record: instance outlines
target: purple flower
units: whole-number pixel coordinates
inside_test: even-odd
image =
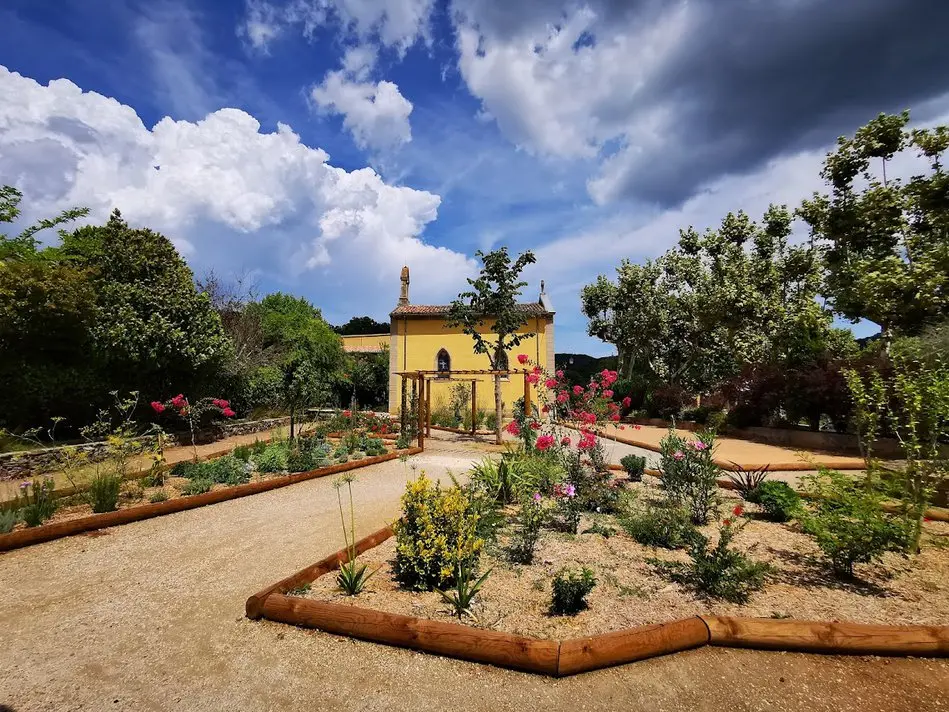
[[[683,452],[681,451],[677,451],[673,453],[673,458],[677,461],[681,461],[685,456]]]
[[[27,481],[20,483],[20,485],[19,485],[21,489],[25,489],[31,486],[33,482],[29,481]]]
[[[707,444],[701,441],[694,441],[689,444],[696,450],[702,451],[708,448]]]
[[[540,493],[539,492],[535,492],[533,496],[533,501],[536,503],[540,503],[542,499],[542,497]]]
[[[564,489],[564,494],[568,497],[576,497],[576,490],[574,484],[568,484]]]

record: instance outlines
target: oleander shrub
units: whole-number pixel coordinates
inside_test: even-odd
[[[555,575],[552,582],[552,591],[551,612],[556,615],[574,615],[587,608],[586,596],[592,591],[597,582],[593,571],[585,566],[579,569],[572,567],[561,568]]]
[[[102,513],[114,511],[117,509],[122,482],[121,476],[115,473],[103,473],[99,472],[90,481],[87,493],[87,499],[94,513]]]
[[[691,542],[696,530],[686,509],[668,502],[647,502],[644,506],[631,509],[619,516],[618,521],[628,535],[642,545],[670,549],[677,549],[685,547]]]
[[[644,473],[646,462],[645,457],[630,454],[621,458],[620,464],[624,469],[629,477],[630,481],[637,482],[641,481]]]
[[[668,498],[671,502],[688,510],[693,523],[697,525],[706,525],[714,514],[718,504],[717,481],[720,470],[713,460],[714,435],[708,432],[698,433],[695,440],[686,440],[671,429],[660,445],[662,484]]]
[[[799,494],[785,482],[773,480],[764,482],[755,489],[755,499],[762,508],[766,517],[771,521],[780,522],[787,522],[796,516],[801,506],[801,499]]]
[[[407,483],[406,490],[401,499],[403,517],[394,524],[397,551],[394,566],[395,577],[404,588],[415,590],[445,589],[452,584],[459,566],[475,571],[484,543],[477,535],[479,515],[467,492],[457,485],[445,488],[438,482],[433,483],[423,472],[418,478]]]
[[[539,494],[523,499],[514,519],[514,529],[508,547],[508,553],[511,560],[516,563],[525,564],[532,563],[542,528],[547,520],[547,517],[542,498]]]

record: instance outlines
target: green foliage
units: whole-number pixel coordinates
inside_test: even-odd
[[[470,567],[457,562],[453,588],[447,591],[437,589],[443,600],[451,606],[456,616],[461,620],[465,614],[471,614],[471,606],[474,598],[480,591],[493,569],[486,570],[479,578],[475,579],[476,572]]]
[[[657,503],[649,502],[644,507],[632,509],[619,517],[619,523],[630,536],[642,545],[672,549],[682,548],[690,543],[696,531],[687,510],[667,503]]]
[[[367,565],[358,563],[356,547],[354,505],[352,490],[352,484],[355,478],[351,475],[345,475],[334,482],[334,488],[336,489],[343,533],[346,544],[347,560],[340,565],[336,580],[339,587],[346,595],[353,596],[360,594],[369,580],[379,569],[369,572]],[[348,532],[343,509],[341,491],[344,484],[347,488],[349,503],[350,519]]]
[[[766,480],[768,471],[767,466],[751,469],[746,469],[737,463],[731,462],[736,468],[736,472],[726,472],[727,478],[734,483],[736,491],[747,501],[753,502],[757,502],[758,489]]]
[[[51,496],[54,490],[54,482],[52,478],[41,478],[19,484],[19,489],[16,508],[27,527],[39,526],[53,515],[56,509],[56,503]]]
[[[458,565],[475,570],[484,542],[477,534],[479,526],[479,514],[467,492],[457,485],[446,489],[439,483],[432,483],[423,472],[417,479],[409,482],[402,497],[402,517],[394,526],[397,543],[397,552],[394,566],[395,576],[402,586],[417,590],[444,589],[453,581]]]
[[[897,517],[887,514],[882,507],[883,494],[869,481],[857,482],[838,472],[822,469],[818,474],[804,478],[805,490],[811,497],[813,503],[799,515],[804,533],[811,535],[837,575],[845,577],[853,577],[854,565],[878,560],[888,551],[903,551],[908,539],[906,528]]]
[[[337,327],[333,327],[334,331],[341,335],[366,335],[389,334],[391,324],[377,321],[368,316],[362,316],[360,317],[352,317],[347,323]]]
[[[620,464],[624,469],[629,477],[630,481],[637,482],[641,481],[644,473],[646,462],[645,457],[634,455],[626,455],[620,459]]]
[[[153,492],[149,497],[149,503],[158,503],[166,501],[169,499],[168,493],[163,489]]]
[[[123,478],[115,473],[99,472],[90,481],[87,497],[94,513],[100,513],[116,511]]]
[[[245,483],[249,480],[249,475],[243,461],[232,455],[226,455],[200,464],[201,475],[215,483],[234,485]]]
[[[689,551],[690,563],[668,562],[651,559],[650,563],[672,580],[688,587],[705,596],[724,599],[731,602],[742,603],[747,601],[751,593],[762,588],[770,569],[767,564],[751,560],[743,553],[730,546],[738,527],[727,520],[719,529],[718,543],[710,548],[708,538],[697,532],[692,536]]]
[[[511,560],[516,563],[531,564],[540,538],[542,529],[548,518],[541,499],[539,495],[523,499],[514,520],[514,529],[508,545],[508,552]]]
[[[551,612],[556,615],[574,615],[587,608],[586,596],[592,591],[597,582],[593,571],[585,566],[579,569],[571,567],[565,567],[559,570],[555,575],[552,582],[552,593]]]
[[[210,491],[214,483],[210,479],[196,478],[188,481],[181,489],[182,495],[188,496],[202,494]]]
[[[717,480],[720,469],[713,463],[714,435],[707,432],[697,434],[696,439],[688,442],[671,429],[660,445],[662,484],[670,501],[676,505],[684,507],[688,510],[693,523],[703,525],[707,523],[717,506]]]
[[[253,454],[253,451],[251,445],[239,445],[231,452],[232,456],[246,463],[249,462]]]
[[[320,468],[326,465],[330,451],[330,447],[324,440],[314,437],[299,437],[290,449],[287,461],[287,469],[291,472],[305,472]]]
[[[768,519],[778,522],[785,522],[795,517],[800,509],[801,505],[801,499],[798,493],[786,483],[781,481],[765,481],[755,489],[755,501],[761,505]]]
[[[288,467],[288,446],[284,443],[274,443],[269,445],[254,457],[254,461],[258,472],[265,473],[276,473],[285,471]]]
[[[11,532],[20,518],[20,513],[15,509],[4,509],[0,511],[0,534]]]

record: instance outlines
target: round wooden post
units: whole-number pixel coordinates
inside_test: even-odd
[[[523,398],[524,402],[524,414],[526,418],[531,418],[531,397],[530,384],[528,380],[528,373],[524,372],[524,394]]]
[[[426,416],[426,437],[431,437],[431,400],[432,380],[428,378],[427,384],[425,388],[426,398],[425,414]]]
[[[405,374],[400,375],[401,385],[400,425],[400,430],[403,434],[407,427],[408,420],[407,411],[408,406],[407,385]]]
[[[416,405],[417,432],[418,442],[418,447],[423,449],[425,436],[424,429],[424,407],[425,383],[419,371],[413,379],[413,397],[415,397]]]
[[[477,380],[473,378],[471,382],[471,432],[472,436],[476,436],[477,424],[477,392],[476,388]]]

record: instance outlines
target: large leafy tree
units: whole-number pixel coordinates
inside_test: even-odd
[[[389,333],[390,329],[390,324],[378,321],[368,316],[362,316],[360,317],[353,317],[346,323],[340,326],[333,328],[339,335],[368,335]]]
[[[291,440],[295,435],[295,424],[302,410],[329,397],[345,362],[345,356],[340,338],[323,319],[319,310],[305,299],[279,293],[266,296],[261,302],[251,307],[259,316],[265,344],[275,351],[274,366],[279,372],[279,391],[282,404],[289,412],[291,418],[290,433]]]
[[[505,246],[488,254],[479,251],[475,254],[483,261],[479,276],[475,279],[467,279],[471,289],[459,294],[450,307],[447,320],[448,326],[459,327],[474,341],[473,352],[487,355],[492,369],[496,371],[506,370],[508,363],[507,353],[533,334],[519,331],[529,322],[526,314],[519,306],[517,300],[527,283],[520,280],[521,273],[526,266],[535,262],[533,252],[527,251],[512,261]],[[501,444],[502,399],[501,376],[495,372],[494,381],[496,421],[496,443]]]
[[[810,226],[814,237],[824,245],[827,271],[825,292],[837,312],[852,320],[867,319],[879,325],[887,342],[896,335],[912,335],[949,316],[949,177],[942,163],[942,156],[949,147],[949,126],[908,131],[909,112],[896,115],[881,114],[850,137],[840,137],[837,147],[825,160],[822,176],[830,186],[830,194],[817,194],[802,204],[799,213]],[[927,172],[907,179],[887,175],[887,167],[894,157],[906,151],[916,151],[928,164]]]

